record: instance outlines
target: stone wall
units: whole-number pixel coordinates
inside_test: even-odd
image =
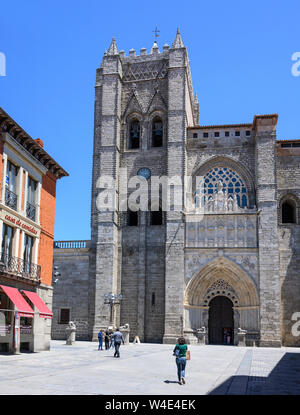
[[[300,198],[300,148],[281,148],[281,143],[277,143],[277,171],[278,193],[279,248],[280,256],[280,273],[281,295],[281,303],[282,341],[284,346],[300,346],[300,335],[294,336],[292,332],[292,326],[296,323],[292,319],[294,313],[300,312],[300,279],[299,275],[300,263],[300,223],[299,218],[300,206],[299,202]],[[288,200],[295,203],[296,211],[295,223],[282,223],[281,210],[281,204],[283,200]]]
[[[70,308],[70,320],[74,322],[77,328],[76,335],[76,339],[81,340],[88,340],[90,337],[88,327],[88,309],[89,305],[88,300],[89,268],[89,247],[85,248],[55,248],[53,260],[61,275],[58,279],[58,282],[53,284],[53,314],[51,334],[52,339],[66,339],[66,331],[67,324],[59,324],[61,308]]]

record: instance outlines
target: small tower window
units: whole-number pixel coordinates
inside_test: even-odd
[[[159,211],[151,211],[150,214],[150,224],[153,225],[162,225],[163,221],[162,209],[160,207]]]
[[[153,121],[152,126],[152,147],[162,147],[163,143],[163,124],[161,120],[161,119],[156,117]]]
[[[129,149],[138,149],[140,146],[140,124],[138,120],[133,120],[130,125],[129,136]]]
[[[138,212],[132,211],[129,210],[127,216],[127,225],[130,226],[138,226]]]
[[[289,201],[286,201],[282,203],[282,223],[296,223],[296,211],[295,207],[293,203]]]
[[[153,291],[151,301],[152,306],[155,306],[155,294]]]

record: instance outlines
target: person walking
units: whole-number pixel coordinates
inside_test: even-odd
[[[179,337],[172,354],[176,356],[176,360],[178,379],[180,384],[184,384],[186,383],[185,378],[186,358],[186,353],[188,349],[185,338],[183,337]]]
[[[114,341],[113,332],[111,332],[110,335],[110,344],[109,348],[114,348]]]
[[[101,329],[98,333],[98,342],[99,340],[98,350],[103,350],[102,346],[103,344],[103,336],[102,331]]]
[[[119,328],[117,328],[113,335],[115,350],[114,357],[120,358],[120,355],[119,349],[120,347],[122,341],[123,345],[125,344],[124,338],[122,333],[120,332]]]
[[[109,350],[109,347],[110,339],[108,330],[106,330],[105,333],[104,342],[105,340],[105,350]]]

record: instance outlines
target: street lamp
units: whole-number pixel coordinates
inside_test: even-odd
[[[59,276],[60,278],[61,274],[58,270],[59,268],[58,266],[54,266],[53,269],[53,283],[56,284],[59,280]]]
[[[113,326],[113,309],[115,305],[119,305],[122,299],[122,294],[115,294],[111,292],[107,294],[104,294],[104,304],[106,304],[110,305],[110,325]]]

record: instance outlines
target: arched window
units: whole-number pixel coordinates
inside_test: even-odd
[[[163,125],[162,121],[159,117],[155,117],[152,123],[152,147],[162,147],[163,143]]]
[[[248,197],[246,185],[239,175],[231,168],[219,166],[212,169],[205,174],[201,183],[200,188],[195,190],[195,203],[197,207],[202,206],[207,206],[211,210],[234,210],[234,206],[236,205],[240,208],[244,208],[248,206]]]
[[[138,120],[135,119],[131,121],[129,129],[129,149],[138,149],[140,146],[140,124]]]
[[[293,202],[291,201],[284,201],[282,204],[281,209],[282,219],[282,223],[296,223],[296,208]]]

